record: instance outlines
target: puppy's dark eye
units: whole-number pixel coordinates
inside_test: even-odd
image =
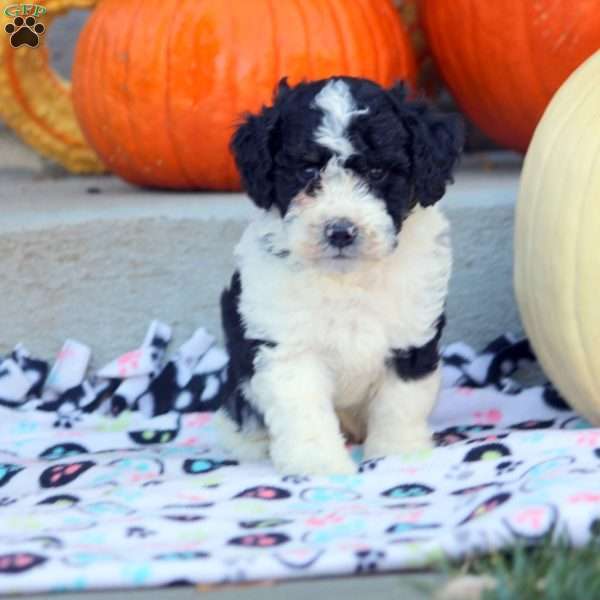
[[[367,175],[370,181],[376,182],[383,181],[386,177],[388,173],[385,169],[381,168],[372,168],[368,170]]]
[[[320,172],[320,167],[312,165],[314,166],[308,166],[303,168],[299,170],[298,175],[299,179],[304,182],[310,181],[316,178]]]

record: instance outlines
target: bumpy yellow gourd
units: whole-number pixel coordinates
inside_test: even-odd
[[[12,22],[12,17],[3,11],[11,2],[0,3],[0,120],[5,122],[29,145],[43,155],[61,164],[70,171],[77,173],[102,173],[107,169],[85,139],[76,118],[71,97],[71,84],[59,76],[51,67],[45,37],[36,49],[25,45],[18,48],[11,47],[9,37],[5,32],[5,26]],[[94,6],[98,0],[37,0],[34,4],[46,8],[46,13],[38,20],[47,30],[53,19],[72,8],[88,8]]]
[[[600,51],[599,50],[569,77],[553,98],[536,130],[527,154],[522,175],[516,218],[515,247],[515,284],[518,302],[525,328],[540,361],[547,374],[568,402],[594,424],[600,425]]]

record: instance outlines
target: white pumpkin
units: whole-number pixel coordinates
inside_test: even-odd
[[[522,174],[516,216],[515,247],[515,285],[518,303],[526,332],[545,372],[567,401],[594,424],[600,425],[600,51],[597,51],[571,75],[554,96],[538,125],[527,153]]]

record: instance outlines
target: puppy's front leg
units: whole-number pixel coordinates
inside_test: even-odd
[[[424,345],[407,349],[392,350],[386,364],[386,374],[383,384],[369,406],[367,430],[367,438],[365,444],[365,457],[369,458],[422,450],[432,448],[432,436],[428,426],[427,419],[437,400],[441,385],[441,372],[438,346],[445,323],[445,316],[442,314],[435,323],[435,335]]]
[[[365,444],[365,458],[372,458],[432,448],[432,437],[427,423],[427,419],[436,401],[439,392],[441,380],[441,371],[437,368],[421,379],[403,380],[393,371],[388,372],[380,390],[370,404],[368,416],[367,437]]]
[[[333,406],[334,383],[332,376],[318,358],[310,355],[277,356],[277,351],[257,363],[258,368],[251,381],[252,399],[257,408],[262,412],[270,434],[270,454],[277,470],[286,474],[316,475],[349,474],[356,472],[356,467],[345,448],[344,441]]]

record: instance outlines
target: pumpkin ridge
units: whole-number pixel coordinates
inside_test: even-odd
[[[356,10],[349,10],[342,0],[330,0],[339,33],[343,41],[342,54],[346,71],[350,76],[359,76],[361,72],[360,66],[363,60],[364,54],[364,45],[365,41],[362,32],[361,24],[356,16]]]
[[[121,159],[115,149],[120,147],[119,142],[119,134],[114,132],[112,120],[112,112],[110,107],[107,103],[107,96],[103,93],[97,94],[100,100],[100,106],[102,107],[100,111],[100,121],[106,129],[106,137],[109,141],[108,146],[114,160],[112,164],[118,163]],[[111,48],[106,39],[105,23],[99,30],[98,41],[100,48],[100,57],[102,89],[106,89],[111,83],[110,76],[107,72],[111,63],[109,59],[111,52]]]
[[[395,49],[395,56],[391,58],[388,55],[384,68],[386,85],[389,86],[396,83],[394,73],[395,70],[407,71],[406,79],[411,81],[413,69],[408,60],[408,53],[401,51],[404,47],[404,42],[397,26],[399,15],[396,8],[387,3],[377,4],[377,10],[382,12],[377,14],[378,19],[385,39],[385,45]],[[400,23],[404,26],[403,22],[400,18]],[[392,22],[395,17],[396,23]],[[414,83],[410,81],[411,87]]]
[[[530,109],[532,114],[532,122],[528,117],[523,115],[522,107],[519,102],[519,97],[511,94],[507,95],[510,99],[514,98],[513,107],[510,111],[510,115],[518,115],[520,121],[516,123],[515,129],[523,132],[523,136],[519,136],[519,143],[523,151],[527,150],[528,142],[532,136],[535,128],[534,124],[532,128],[531,122],[537,123],[542,115],[546,96],[543,90],[543,83],[536,68],[529,68],[530,74],[529,80],[530,86],[528,93],[536,94],[535,105]],[[521,20],[524,26],[524,38],[528,55],[532,63],[535,56],[531,34],[531,29],[529,21],[529,14],[526,9],[527,7],[524,5],[520,7],[522,13]],[[519,82],[515,82],[516,87]]]
[[[192,176],[188,173],[179,150],[179,145],[175,139],[173,129],[170,124],[176,121],[172,114],[171,75],[172,54],[171,50],[174,30],[177,22],[175,15],[169,22],[167,31],[166,42],[164,46],[166,68],[166,84],[164,92],[164,106],[167,135],[169,142],[170,150],[173,155],[181,177],[185,181],[186,187],[195,187],[195,183]]]
[[[370,42],[370,53],[377,56],[379,52],[373,31],[373,23],[366,15],[369,11],[365,11],[364,8],[363,0],[355,0],[354,5],[360,14],[360,22],[366,24],[365,31],[368,32],[365,36]],[[376,57],[373,65],[374,73],[367,75],[365,70],[370,69],[370,65],[367,64],[364,56],[363,59],[361,71],[361,76],[369,76],[374,79],[380,80],[378,59]]]
[[[345,35],[340,23],[339,12],[336,3],[332,0],[328,0],[324,3],[328,6],[328,9],[333,21],[339,44],[338,45],[343,66],[342,69],[345,74],[350,74],[350,65],[346,46]]]
[[[506,108],[506,114],[494,125],[495,135],[503,144],[507,144],[505,131],[517,131],[528,128],[528,118],[524,116],[524,112],[529,109],[522,107],[521,94],[509,93],[508,89],[519,90],[518,79],[514,77],[518,71],[525,68],[523,64],[519,64],[516,68],[506,63],[504,71],[505,75],[502,85],[502,101]],[[513,6],[514,10],[518,11],[518,19],[515,14],[514,22],[521,26],[525,49],[524,54],[531,58],[532,51],[528,28],[524,22],[525,14],[524,3],[516,3],[517,7]],[[514,144],[520,151],[525,152],[528,147],[521,134],[514,133]],[[487,71],[480,62],[478,69],[485,79],[485,89],[490,89],[494,84],[494,80],[487,77]],[[495,112],[493,106],[488,103],[486,110],[489,120]]]
[[[115,161],[109,163],[113,169],[117,163],[122,168],[124,177],[130,181],[137,182],[143,178],[143,166],[142,161],[137,159],[140,155],[139,148],[141,144],[139,133],[136,128],[132,111],[129,105],[124,110],[129,133],[132,141],[132,145],[135,150],[133,153],[124,148],[120,155],[115,155]],[[127,37],[125,44],[127,55],[127,60],[124,83],[127,90],[131,89],[129,80],[131,55],[135,40],[135,21],[144,0],[138,0],[131,14],[126,28],[131,32]],[[106,114],[111,115],[110,105],[106,112],[108,98],[104,96],[100,99],[102,103],[96,116],[100,115],[100,123],[110,124],[111,120]],[[110,80],[107,76],[107,62],[105,58],[101,63],[103,67],[100,71],[101,75],[100,81],[102,86],[110,85]],[[110,139],[110,147],[115,149],[115,143],[112,134],[113,127],[109,125],[106,137]],[[105,25],[103,20],[99,27],[100,33]],[[108,12],[116,10],[111,7]],[[118,47],[121,50],[120,43]]]
[[[588,379],[592,388],[591,392],[595,397],[600,398],[600,378],[594,376],[594,369],[592,364],[590,364],[590,359],[598,349],[594,347],[592,348],[586,343],[587,335],[584,335],[580,311],[576,310],[578,304],[577,300],[581,295],[581,288],[582,278],[580,275],[583,261],[576,259],[585,255],[582,246],[584,242],[584,237],[580,235],[575,235],[575,250],[574,254],[575,264],[572,270],[573,283],[572,311],[574,315],[576,326],[576,332],[578,339],[581,352],[583,355],[583,363],[587,371]],[[600,155],[600,146],[598,146],[588,167],[587,177],[585,177],[585,183],[582,183],[583,189],[591,189],[590,185],[592,178],[594,164],[596,164],[596,160]],[[590,210],[585,199],[580,202],[578,219],[578,223],[582,222],[584,215]],[[600,117],[600,110],[599,109],[590,121],[595,123]],[[588,128],[582,125],[582,133],[579,139],[586,137]],[[581,144],[575,142],[574,147],[581,147]],[[586,99],[582,98],[580,104],[584,103]]]
[[[139,143],[137,153],[141,163],[140,181],[150,180],[155,187],[162,188],[168,180],[176,181],[175,189],[180,188],[183,183],[177,157],[172,151],[171,128],[166,100],[168,96],[168,58],[165,52],[173,16],[167,2],[156,0],[142,0],[138,10],[138,25],[135,29],[136,36],[132,48],[133,55],[138,63],[137,73],[133,73],[134,104],[135,110],[131,110],[136,137]],[[155,170],[155,162],[160,155],[166,158],[161,170]],[[149,18],[157,20],[149,27],[139,25]],[[146,72],[151,70],[156,74],[150,82],[146,80]],[[152,44],[153,32],[160,43]],[[175,11],[175,17],[180,13]],[[143,97],[147,95],[148,101]]]
[[[470,40],[470,54],[474,57],[473,64],[476,70],[471,69],[471,77],[477,80],[480,76],[483,81],[477,81],[477,85],[464,85],[463,89],[469,94],[473,94],[478,99],[472,98],[472,103],[479,106],[480,110],[475,112],[473,118],[478,127],[485,126],[487,116],[494,112],[493,108],[490,104],[486,91],[489,87],[489,83],[487,79],[488,70],[484,67],[480,51],[476,44],[477,28],[477,23],[480,22],[477,16],[478,10],[478,1],[468,0],[462,4],[467,4],[469,8],[471,35],[467,35],[465,39]],[[460,92],[461,100],[466,104],[470,103],[469,99],[463,99]],[[458,67],[457,73],[460,73],[462,68],[459,62],[456,66]],[[451,46],[447,49],[451,54]],[[498,126],[494,124],[494,129]],[[479,117],[480,112],[482,116]]]
[[[270,14],[271,30],[271,35],[273,50],[273,67],[274,75],[273,79],[277,80],[280,69],[281,61],[279,53],[279,46],[277,38],[276,11],[274,7],[273,0],[265,0]]]
[[[90,104],[92,112],[100,127],[102,132],[100,136],[94,136],[94,143],[98,143],[98,152],[111,171],[114,167],[114,161],[110,160],[111,156],[110,149],[114,144],[111,129],[108,125],[108,120],[105,113],[105,108],[106,96],[100,93],[96,93],[92,79],[93,73],[88,73],[90,80],[89,90],[92,100]],[[89,50],[89,54],[94,56],[99,55],[100,59],[98,63],[98,70],[101,90],[105,87],[106,83],[105,76],[105,67],[107,63],[105,53],[106,50],[103,37],[103,32],[104,22],[99,20],[95,22],[94,34],[91,38]]]
[[[237,93],[236,81],[234,75],[236,68],[237,57],[236,53],[230,51],[228,55],[228,65],[227,72],[229,76],[227,83],[230,103],[232,108],[231,113],[232,115],[240,113],[238,108],[239,100]],[[227,187],[232,186],[235,173],[235,168],[230,160],[227,158],[231,156],[230,152],[223,158],[221,169],[227,171],[226,182]],[[235,10],[230,6],[229,11],[230,37],[235,44],[236,37],[237,21],[235,17]],[[234,123],[231,123],[232,130],[231,132],[232,136]]]
[[[378,5],[376,13],[382,34],[381,40],[384,47],[390,46],[395,49],[394,56],[382,56],[383,77],[386,81],[388,86],[396,82],[395,72],[405,72],[403,79],[408,82],[411,88],[418,89],[418,84],[416,74],[416,53],[408,30],[408,26],[397,7],[390,2],[386,2]],[[410,48],[410,52],[406,52],[407,43]]]
[[[527,16],[530,21],[532,30],[536,31],[536,27],[542,29],[543,25],[540,27],[540,22],[545,22],[548,18],[548,5],[535,3],[531,8],[530,12]],[[543,98],[553,94],[553,90],[548,86],[546,86],[542,79],[543,72],[540,77],[541,86],[543,89],[541,101],[543,107]],[[527,35],[528,50],[531,55],[535,57],[535,70],[538,70],[538,60],[537,52],[534,56],[531,41],[531,36]],[[574,5],[570,10],[575,10]],[[570,25],[574,25],[572,21]]]
[[[380,40],[384,47],[389,45],[395,49],[395,56],[385,56],[384,53],[378,52],[380,59],[380,67],[383,72],[382,79],[386,80],[388,85],[392,85],[400,80],[406,81],[409,85],[409,89],[416,94],[420,94],[424,91],[420,88],[416,55],[414,50],[411,36],[407,24],[401,14],[400,10],[393,5],[391,1],[386,1],[378,4],[375,13],[378,17],[382,35]]]
[[[306,15],[303,8],[302,4],[303,0],[291,0],[294,2],[301,17],[303,28],[305,43],[305,52],[306,60],[308,67],[307,71],[308,75],[307,76],[309,79],[312,78],[313,69],[313,65],[311,49],[310,42],[310,37],[308,33],[308,27]]]
[[[72,87],[74,107],[84,137],[96,150],[101,159],[106,163],[105,159],[97,149],[95,137],[86,124],[94,118],[93,105],[91,102],[80,102],[78,98],[90,98],[89,90],[90,86],[89,76],[92,76],[88,69],[81,69],[80,65],[85,62],[90,51],[90,47],[92,40],[92,34],[96,26],[94,19],[89,19],[85,24],[79,36],[75,50],[72,79]],[[94,10],[101,10],[97,8]]]
[[[375,67],[377,80],[381,81],[386,77],[388,70],[384,60],[386,53],[382,50],[386,45],[385,40],[380,23],[381,20],[379,16],[375,11],[368,8],[366,10],[370,24],[370,30],[372,34],[374,44],[375,56]],[[399,13],[394,9],[394,14],[389,16],[392,18],[400,18]],[[390,0],[383,0],[384,3],[388,3]]]
[[[127,38],[126,50],[127,60],[125,72],[124,83],[125,89],[131,90],[129,78],[130,78],[130,72],[132,47],[134,35],[134,26],[139,8],[144,0],[138,0],[135,10],[131,11],[131,16],[127,28],[128,33]],[[139,138],[136,134],[131,111],[128,107],[125,110],[129,133],[135,145],[139,145]],[[131,169],[135,172],[141,172],[142,166],[138,161],[137,156],[137,152],[132,153],[128,151],[128,161]]]
[[[569,303],[565,298],[561,298],[555,313],[549,316],[544,306],[536,299],[538,309],[534,317],[538,333],[544,341],[544,354],[554,370],[558,367],[562,357],[559,349],[557,353],[557,336],[544,328],[544,321],[555,318],[560,319],[563,314],[567,312],[567,307]],[[557,161],[554,157],[557,151],[556,140],[560,140],[561,146],[564,139],[568,139],[568,129],[565,133],[565,128],[569,126],[567,120],[562,126],[555,129],[561,134],[553,136],[551,148],[555,151],[549,155],[550,167]],[[548,215],[547,219],[552,231],[555,232],[559,228],[561,216],[554,202],[551,206],[544,205],[543,210],[547,211]],[[573,335],[565,337],[559,333],[558,346],[573,349]],[[539,226],[534,223],[533,235],[539,235]],[[539,281],[542,270],[538,276],[537,272],[533,277]],[[559,247],[561,252],[565,251],[564,244]],[[562,191],[563,182],[557,187]],[[544,272],[550,268],[546,265]],[[550,283],[554,288],[554,284],[551,279]],[[548,174],[543,181],[547,181]],[[540,188],[545,192],[544,187]]]

